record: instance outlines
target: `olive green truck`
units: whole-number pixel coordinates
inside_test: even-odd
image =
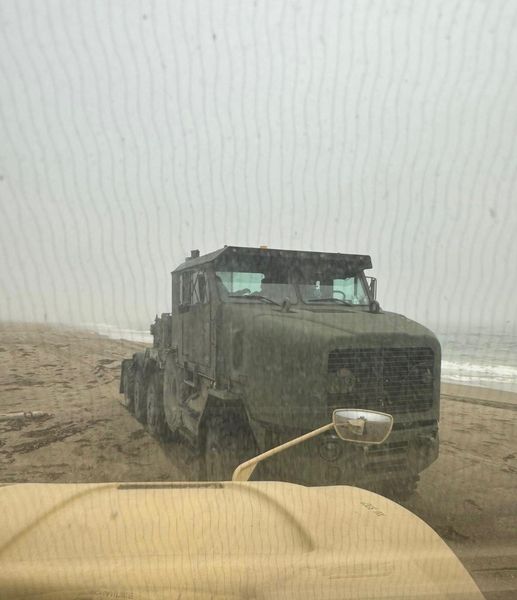
[[[152,323],[153,346],[122,362],[120,389],[124,404],[157,438],[189,444],[201,458],[199,478],[215,481],[230,478],[235,466],[249,457],[329,422],[333,409],[357,407],[391,413],[395,422],[389,439],[381,446],[358,446],[343,442],[330,433],[284,453],[256,475],[260,478],[294,481],[308,485],[350,484],[368,487],[399,498],[407,497],[415,488],[420,472],[438,458],[441,348],[435,335],[429,330],[399,314],[383,311],[376,299],[376,279],[364,276],[372,266],[370,256],[227,246],[202,257],[197,250],[172,272],[172,310]]]

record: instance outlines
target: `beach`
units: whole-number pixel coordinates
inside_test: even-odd
[[[34,418],[0,421],[0,482],[76,482],[185,480],[196,476],[196,460],[187,449],[176,445],[165,446],[153,439],[119,402],[118,384],[121,360],[146,345],[141,342],[114,339],[81,329],[36,324],[0,323],[0,413],[39,411],[48,414]],[[489,599],[513,598],[517,582],[517,394],[507,391],[443,383],[442,388],[439,459],[422,474],[417,493],[405,504],[434,528],[460,557]]]

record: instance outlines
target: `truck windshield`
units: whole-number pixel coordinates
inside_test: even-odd
[[[369,303],[369,298],[362,277],[355,275],[351,276],[329,275],[327,274],[320,277],[316,275],[308,280],[298,283],[298,287],[302,300],[307,303],[330,303],[343,304],[351,306],[367,306]]]
[[[296,303],[297,299],[296,292],[294,286],[287,282],[287,276],[283,277],[278,275],[255,271],[251,272],[233,271],[216,271],[216,278],[221,298],[225,301],[233,300],[254,301],[258,302],[263,301],[269,301],[280,305],[285,298],[289,298],[291,304]]]

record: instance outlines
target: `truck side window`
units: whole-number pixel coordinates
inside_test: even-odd
[[[203,271],[198,271],[193,274],[192,299],[192,304],[201,304],[208,303],[209,299],[208,292],[208,287],[205,274]]]
[[[180,306],[185,306],[208,303],[209,299],[207,280],[204,271],[188,271],[181,274],[181,285]]]
[[[188,271],[181,274],[180,299],[180,306],[185,306],[191,304],[192,296],[192,272]]]

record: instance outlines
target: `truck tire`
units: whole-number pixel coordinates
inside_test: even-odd
[[[135,375],[134,394],[134,414],[137,420],[143,424],[145,424],[147,419],[147,410],[146,387],[145,377],[141,369],[137,367]]]
[[[255,442],[248,425],[242,418],[232,415],[227,418],[218,415],[210,417],[206,425],[205,448],[203,466],[203,478],[209,481],[231,480],[233,472],[238,465],[255,455]]]
[[[166,441],[169,437],[170,431],[165,416],[163,401],[163,373],[160,371],[155,371],[150,377],[148,383],[146,393],[147,415],[147,427],[150,434],[162,441]]]
[[[164,406],[165,418],[170,430],[174,437],[178,438],[178,432],[182,423],[182,415],[181,404],[187,396],[188,392],[184,383],[184,375],[183,370],[176,363],[176,355],[170,354],[166,360],[164,371],[163,382]]]
[[[134,409],[134,372],[132,368],[126,368],[124,372],[123,379],[123,387],[124,391],[121,403],[132,413]]]

